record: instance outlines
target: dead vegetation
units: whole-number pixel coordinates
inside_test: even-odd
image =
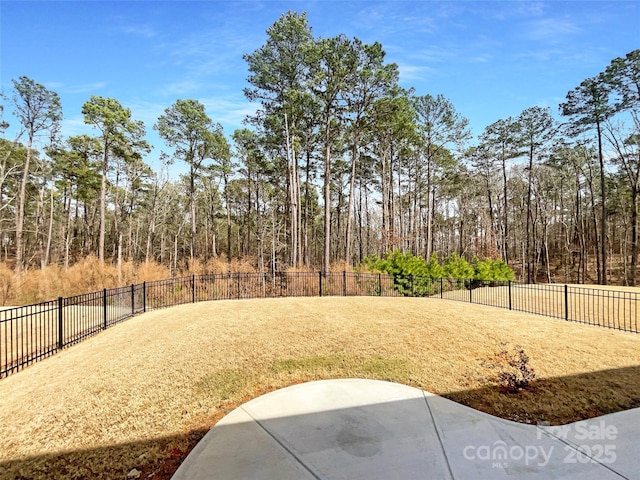
[[[230,263],[216,257],[205,263],[197,259],[189,263],[188,268],[183,271],[173,272],[163,265],[156,262],[137,263],[124,261],[120,269],[113,263],[100,262],[95,256],[88,256],[66,269],[57,265],[51,265],[41,269],[28,270],[17,276],[6,263],[0,263],[0,306],[13,305],[26,305],[54,299],[60,296],[65,297],[138,283],[170,278],[174,276],[192,275],[202,275],[211,273],[246,272],[256,271],[247,260],[234,260]]]

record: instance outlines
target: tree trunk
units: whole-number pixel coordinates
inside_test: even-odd
[[[598,141],[598,151],[600,167],[600,175],[601,197],[602,204],[601,207],[601,223],[600,227],[601,233],[601,254],[602,266],[601,285],[607,285],[607,220],[606,197],[605,171],[604,168],[604,160],[602,148],[602,139],[601,126],[599,121],[596,122]]]
[[[247,250],[243,255],[251,255],[252,253],[251,249],[252,241],[252,215],[253,217],[252,209],[253,205],[252,194],[252,188],[251,169],[247,166],[247,198],[246,233]]]
[[[109,146],[105,135],[104,155],[103,160],[101,181],[100,202],[100,221],[99,232],[98,255],[99,260],[101,264],[104,263],[105,255],[104,256],[105,244],[106,220],[106,198],[107,180],[108,158]]]
[[[489,177],[487,175],[486,179],[486,183],[487,195],[489,214],[489,223],[491,236],[490,240],[492,244],[490,250],[499,249],[499,247],[495,233],[495,224],[493,206],[493,198],[491,190],[491,186],[489,181]]]
[[[329,136],[330,124],[328,119],[325,129],[325,154],[324,177],[324,184],[323,188],[324,192],[324,247],[322,267],[325,274],[329,271],[331,256],[331,216],[331,193],[330,189],[331,175],[331,148]]]
[[[29,135],[26,152],[25,162],[21,179],[16,212],[16,226],[15,241],[16,245],[15,264],[14,269],[17,276],[22,272],[24,260],[24,256],[23,236],[25,211],[26,193],[26,188],[28,180],[30,163],[32,154],[33,138],[33,134]]]
[[[145,263],[148,263],[151,259],[151,250],[154,238],[155,238],[155,217],[150,223],[148,228],[147,235],[146,247],[145,256]]]
[[[363,189],[363,181],[361,176],[359,180],[358,203],[358,220],[359,242],[358,241],[359,249],[359,263],[362,263],[364,257],[364,253],[363,251],[364,247],[363,230],[363,197],[362,193]]]
[[[507,186],[507,182],[506,161],[504,152],[503,151],[502,156],[503,189],[503,206],[504,210],[503,215],[503,254],[505,263],[509,264],[509,251],[508,244],[509,246],[508,227],[508,207]]]
[[[602,284],[602,269],[600,249],[600,235],[598,227],[597,214],[597,209],[595,203],[595,199],[592,182],[590,180],[591,200],[591,214],[593,222],[593,227],[595,247],[596,257],[597,283]]]
[[[352,149],[352,161],[350,177],[347,211],[347,219],[345,237],[345,253],[344,260],[347,265],[352,265],[351,259],[352,227],[353,223],[352,212],[354,205],[355,183],[357,159],[358,141],[358,135],[356,131],[354,134],[354,141]]]
[[[432,178],[430,153],[429,152],[427,162],[427,221],[426,244],[426,260],[430,259],[432,254],[433,238],[432,239],[433,234],[432,230],[433,224],[433,209],[435,205],[434,196],[435,198],[435,191],[432,197]]]
[[[68,199],[65,193],[64,204],[65,215],[64,240],[64,265],[65,271],[69,266],[69,261],[71,238],[71,197],[69,194]],[[77,201],[76,203],[76,210],[77,208]]]
[[[224,185],[224,190],[226,209],[227,238],[227,261],[231,262],[232,253],[231,242],[232,231],[231,224],[230,207],[229,203],[228,184],[228,179],[225,173],[223,177]]]
[[[532,215],[531,207],[532,185],[533,155],[533,144],[531,144],[529,152],[529,164],[527,198],[527,209],[526,232],[526,247],[525,251],[526,259],[527,283],[529,284],[534,283],[531,246],[531,237]]]
[[[307,268],[310,264],[309,237],[309,190],[311,163],[311,153],[307,146],[306,153],[305,180],[305,190],[304,213],[304,264]]]
[[[50,189],[50,204],[49,221],[48,232],[45,251],[44,260],[42,265],[45,267],[49,264],[49,260],[50,256],[52,239],[53,227],[53,220],[54,202],[53,189]]]
[[[287,157],[289,176],[289,191],[290,213],[290,254],[291,267],[297,267],[298,255],[298,189],[297,184],[298,180],[297,163],[295,152],[295,148],[293,144],[293,138],[290,142],[288,120],[285,112],[285,127],[286,141]]]
[[[122,249],[123,237],[122,232],[117,232],[117,243],[116,247],[117,257],[117,267],[118,285],[122,285],[123,281],[122,274]]]
[[[637,204],[638,200],[638,188],[635,184],[632,188],[631,215],[631,265],[628,277],[628,285],[636,287],[636,277],[638,253],[638,210]]]
[[[381,183],[382,205],[382,247],[383,251],[389,250],[389,242],[391,229],[389,223],[389,199],[387,173],[388,168],[387,161],[387,154],[386,149],[383,149],[381,157]]]
[[[272,229],[271,242],[271,273],[275,273],[277,269],[276,252],[276,233],[275,216],[275,212],[273,208],[271,210],[271,225]]]
[[[196,236],[197,232],[196,215],[195,192],[195,172],[192,164],[190,168],[190,183],[189,188],[191,219],[191,224],[190,257],[192,262],[196,256]]]
[[[175,276],[177,271],[177,267],[178,241],[178,235],[177,233],[174,237],[174,244],[173,265],[173,270],[172,275]]]

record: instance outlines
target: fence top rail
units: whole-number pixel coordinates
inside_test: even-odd
[[[16,319],[54,310],[58,308],[58,299],[52,300],[21,306],[0,307],[0,323],[7,322]]]
[[[108,296],[113,296],[120,295],[124,293],[127,293],[131,291],[132,287],[135,288],[135,285],[129,285],[129,286],[113,288],[111,289],[105,289],[107,297]],[[98,293],[100,292],[95,292]]]
[[[266,275],[288,278],[294,277],[305,278],[316,278],[320,275],[324,277],[334,277],[348,275],[352,277],[367,278],[385,278],[385,280],[392,280],[399,277],[418,279],[427,279],[435,283],[444,280],[451,282],[465,282],[469,281],[484,282],[498,286],[505,286],[510,285],[523,288],[556,290],[565,289],[574,294],[607,296],[612,295],[624,295],[635,296],[636,300],[640,294],[640,288],[632,287],[624,287],[616,288],[591,285],[586,286],[580,285],[548,283],[528,284],[515,281],[465,278],[438,278],[425,276],[403,275],[372,272],[349,272],[345,271],[315,272],[294,272],[279,271],[275,272],[238,272],[214,273],[176,277],[90,292],[63,298],[64,305],[70,305],[88,302],[99,298],[106,292],[107,296],[120,295],[133,289],[137,290],[142,289],[144,284],[149,288],[201,280],[243,278],[262,278]],[[57,308],[58,299],[54,299],[22,306],[0,307],[0,322],[4,322],[31,314],[36,309]]]
[[[567,287],[570,291],[574,293],[593,292],[602,292],[602,294],[620,294],[633,296],[637,297],[640,293],[640,287],[627,287],[613,288],[609,286],[600,288],[599,286],[592,286],[572,285],[568,284]]]
[[[101,299],[104,291],[94,291],[96,292],[91,292],[72,296],[63,298],[64,303],[70,305],[78,303],[82,303],[92,301],[97,299]]]
[[[566,285],[560,284],[540,283],[534,284],[530,284],[511,281],[511,285],[515,287],[531,289],[560,291],[564,289]]]

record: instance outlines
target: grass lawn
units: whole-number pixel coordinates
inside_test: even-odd
[[[90,339],[0,381],[0,478],[124,478],[134,466],[143,472],[141,478],[167,479],[185,454],[217,420],[240,403],[277,388],[317,379],[355,377],[389,380],[421,388],[497,416],[521,422],[545,421],[560,424],[640,406],[640,335],[594,327],[500,309],[436,299],[357,297],[324,297],[205,302],[150,312],[111,328]],[[510,394],[500,387],[487,362],[502,348],[500,343],[523,348],[537,377],[528,390]]]

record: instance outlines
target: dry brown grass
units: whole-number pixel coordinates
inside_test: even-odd
[[[509,311],[436,299],[359,297],[297,298],[207,302],[154,311],[134,318],[5,379],[0,380],[0,478],[123,478],[134,466],[152,474],[166,459],[180,455],[229,409],[264,392],[300,382],[326,378],[355,377],[390,380],[418,387],[502,417],[525,422],[545,421],[563,423],[640,405],[640,336]],[[514,394],[506,393],[483,364],[499,350],[502,342],[523,347],[538,377],[529,390]]]
[[[252,273],[256,271],[251,261],[246,258],[238,259],[234,258],[229,262],[221,257],[213,257],[205,262],[200,259],[189,260],[187,270],[180,273],[184,275],[204,275],[209,274],[234,273]]]
[[[138,283],[171,278],[171,271],[166,267],[154,261],[137,264],[133,262],[124,262],[119,270],[113,262],[101,262],[94,256],[88,256],[66,269],[57,265],[50,265],[42,269],[30,269],[17,276],[6,263],[0,263],[0,306],[15,305],[25,305],[54,299],[60,296],[65,297]],[[216,273],[251,273],[256,271],[249,259],[234,259],[230,262],[217,256],[205,262],[198,259],[189,262],[186,270],[175,272],[175,276],[200,275]]]
[[[101,262],[94,256],[88,256],[77,263],[66,269],[57,265],[51,265],[41,269],[28,270],[19,275],[15,275],[13,271],[5,264],[0,264],[0,305],[26,305],[54,299],[60,296],[67,297],[135,283],[164,279],[170,277],[170,272],[166,267],[154,262],[144,263],[136,265],[132,262],[124,262],[120,270],[114,264]]]

